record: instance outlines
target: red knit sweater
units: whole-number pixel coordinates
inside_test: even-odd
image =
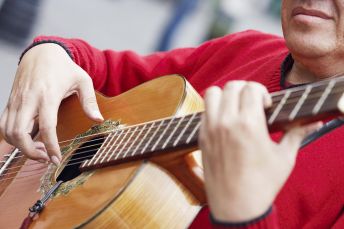
[[[236,79],[256,81],[265,85],[270,92],[280,90],[281,64],[287,55],[288,51],[282,38],[253,31],[246,31],[210,41],[197,48],[188,48],[178,49],[167,52],[156,53],[146,56],[140,56],[130,51],[117,52],[110,50],[101,51],[78,39],[65,39],[57,37],[41,36],[35,39],[35,44],[47,42],[57,42],[67,50],[75,62],[79,65],[92,77],[95,89],[109,96],[117,95],[143,82],[158,76],[173,74],[180,74],[186,77],[196,90],[202,95],[207,87],[211,85],[223,86],[227,81]],[[298,156],[295,168],[274,203],[273,211],[266,217],[244,228],[330,228],[344,228],[344,128],[339,128],[301,150]],[[191,228],[208,228],[215,226],[210,224],[208,208],[203,208],[192,224]]]

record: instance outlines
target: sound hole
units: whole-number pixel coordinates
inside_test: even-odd
[[[79,167],[82,163],[84,161],[93,157],[101,146],[105,139],[103,135],[100,137],[94,138],[88,141],[83,144],[74,152],[72,157],[69,160],[67,164],[63,169],[57,178],[57,182],[61,180],[65,182],[71,180],[75,178],[81,174]]]

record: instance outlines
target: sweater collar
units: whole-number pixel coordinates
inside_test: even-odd
[[[304,84],[292,84],[287,81],[287,75],[291,70],[294,63],[294,59],[293,59],[291,54],[289,53],[285,58],[281,65],[280,73],[281,75],[280,81],[280,85],[282,89],[285,89],[302,85]]]

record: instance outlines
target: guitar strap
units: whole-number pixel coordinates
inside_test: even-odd
[[[329,133],[337,128],[341,127],[344,123],[344,117],[341,117],[330,121],[326,123],[318,130],[312,133],[305,138],[302,142],[300,148],[304,148],[306,146],[324,135]]]

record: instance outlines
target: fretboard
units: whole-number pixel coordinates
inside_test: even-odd
[[[202,111],[181,117],[172,117],[123,128],[111,133],[107,135],[105,140],[101,147],[92,159],[84,161],[80,168],[83,171],[140,159],[148,158],[156,154],[170,152],[177,149],[184,148],[193,147],[197,145],[198,134],[200,128]],[[340,101],[344,87],[344,78],[341,77],[281,91],[272,94],[273,105],[266,111],[267,123],[270,130],[280,130],[287,124],[295,122],[308,122],[323,118],[325,116],[339,114],[343,111],[343,107]]]

